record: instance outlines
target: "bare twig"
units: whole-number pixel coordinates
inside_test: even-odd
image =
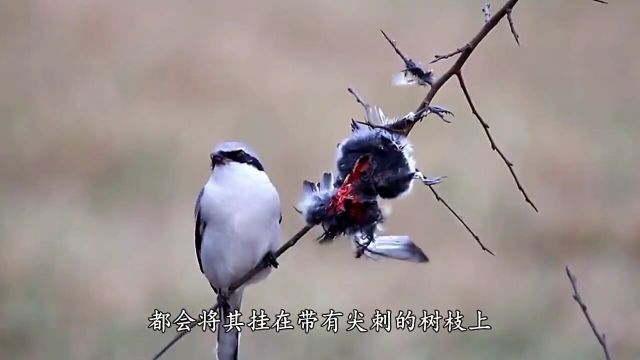
[[[156,354],[152,359],[154,360],[158,359],[169,349],[184,336],[190,332],[190,330],[194,328],[199,323],[196,321],[194,321],[186,325],[189,327],[189,330],[180,331],[175,337]],[[220,303],[216,303],[213,307],[210,308],[210,311],[215,311],[220,307]]]
[[[456,74],[459,81],[460,86],[469,105],[472,111],[472,112],[481,124],[490,142],[492,150],[497,152],[507,166],[518,188],[523,195],[526,202],[530,204],[537,213],[538,209],[529,197],[517,176],[513,168],[513,164],[496,144],[489,130],[489,126],[480,115],[472,102],[471,97],[466,86],[461,72]]]
[[[570,270],[568,266],[566,266],[566,273],[573,289],[573,298],[579,306],[583,313],[586,319],[594,334],[601,346],[603,350],[606,360],[612,360],[608,350],[606,342],[606,337],[604,333],[599,333],[595,324],[588,313],[586,304],[583,301],[577,288],[577,279],[573,273]]]
[[[478,235],[474,233],[474,232],[466,223],[461,216],[456,213],[451,207],[439,194],[435,189],[433,185],[428,185],[429,188],[435,196],[436,200],[442,203],[458,220],[466,229],[472,236],[481,247],[485,251],[494,256],[496,255],[482,243]]]
[[[516,30],[515,29],[514,22],[512,17],[512,13],[511,9],[507,11],[507,18],[510,28],[510,30],[518,46],[520,45],[519,40],[519,36]]]
[[[513,8],[519,0],[508,0],[485,24],[469,43],[457,50],[445,56],[439,56],[443,58],[459,55],[454,64],[441,76],[432,84],[427,94],[418,107],[416,113],[429,107],[433,99],[442,86],[453,76],[457,76],[463,91],[472,110],[481,123],[489,139],[492,149],[496,150],[507,166],[526,202],[530,204],[536,212],[538,210],[524,189],[513,169],[513,165],[499,148],[490,134],[488,125],[478,114],[468,95],[468,91],[463,87],[464,83],[462,76],[462,68],[472,53],[480,43],[501,20],[509,15]],[[417,122],[408,122],[402,130],[407,136]],[[389,38],[385,33],[385,38],[392,44],[397,53],[401,53],[397,48],[394,41]],[[440,57],[436,56],[436,62]],[[401,55],[405,59],[406,55]]]
[[[424,68],[421,64],[408,57],[400,50],[395,41],[390,38],[381,28],[380,30],[385,38],[399,56],[403,61],[405,65],[405,71],[409,72],[421,81],[420,84],[424,86],[433,84],[433,70]]]
[[[457,49],[454,51],[444,55],[435,55],[434,58],[430,63],[431,64],[435,63],[442,60],[447,59],[461,53],[466,50],[467,50],[470,45],[466,43],[466,45],[462,47]]]
[[[368,103],[366,103],[358,93],[350,87],[346,89],[348,90],[347,91],[353,95],[358,103],[363,106],[364,110],[365,108],[365,114],[368,110]]]
[[[261,271],[271,265],[265,260],[263,260],[256,265],[253,269],[248,272],[241,278],[230,286],[229,291],[229,295],[242,286],[254,276]],[[315,226],[307,224],[295,234],[273,254],[276,259],[293,246],[308,232]],[[180,332],[159,352],[151,359],[155,360],[158,359],[179,340],[188,333],[191,331],[186,330],[181,332]],[[198,321],[194,321],[188,324],[189,329],[193,328],[197,325]],[[210,310],[215,310],[219,308],[221,304],[218,301]]]
[[[402,51],[399,49],[395,41],[390,38],[383,30],[380,30],[383,35],[385,38],[393,48],[396,53],[400,56],[403,61],[404,61],[406,65],[411,59],[404,55]]]
[[[607,1],[599,0],[593,0],[593,1],[603,4],[608,4],[608,3]]]

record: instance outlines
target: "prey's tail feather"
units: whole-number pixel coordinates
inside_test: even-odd
[[[368,245],[363,251],[364,255],[372,259],[389,258],[404,261],[421,263],[429,261],[428,258],[420,248],[407,236],[375,236],[375,240]],[[364,240],[361,240],[359,236],[357,236],[352,238],[354,245],[354,249],[365,245]]]
[[[223,326],[223,324],[229,324],[229,314],[234,314],[235,310],[240,311],[242,299],[243,289],[238,289],[229,296],[228,302],[229,306],[228,309],[229,313],[228,314],[223,305],[220,308],[220,322],[217,331],[217,346],[216,351],[218,360],[237,360],[238,358],[239,341],[240,333],[236,328],[231,328],[231,330],[227,331],[228,327]],[[238,322],[241,318],[237,318]]]

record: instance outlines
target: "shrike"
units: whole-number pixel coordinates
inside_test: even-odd
[[[222,360],[238,360],[239,332],[234,329],[229,331],[222,326],[228,319],[227,314],[240,309],[244,286],[265,279],[270,272],[270,268],[265,269],[230,295],[228,288],[265,258],[273,267],[278,267],[272,252],[277,251],[280,241],[281,205],[278,193],[265,172],[255,151],[248,145],[236,142],[226,142],[216,146],[211,154],[211,175],[197,197],[195,208],[195,238],[196,254],[201,272],[205,275],[222,305],[220,315],[221,322],[217,332],[217,359]]]

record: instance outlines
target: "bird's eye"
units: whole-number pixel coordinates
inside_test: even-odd
[[[232,151],[224,152],[224,156],[229,159],[235,162],[241,162],[241,161],[244,157],[244,152],[241,150],[236,150]]]

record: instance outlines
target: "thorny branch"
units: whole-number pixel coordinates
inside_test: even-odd
[[[568,266],[566,266],[566,273],[573,289],[573,298],[579,306],[588,322],[594,334],[601,346],[603,350],[606,360],[611,360],[611,358],[607,346],[606,341],[606,337],[604,333],[599,333],[595,324],[588,313],[586,304],[583,301],[577,288],[577,279],[573,273],[570,270]]]
[[[512,17],[512,13],[511,9],[507,11],[507,18],[510,28],[510,30],[518,46],[520,45],[519,38],[519,36],[516,30],[515,29],[514,23]]]
[[[490,254],[495,256],[495,254],[482,243],[478,235],[472,230],[458,213],[443,199],[435,189],[433,183],[429,183],[426,178],[421,178],[423,177],[417,169],[415,170],[420,174],[418,178],[426,185],[427,185],[434,195],[437,201],[441,202],[456,218],[465,228],[482,248],[482,249]],[[347,88],[348,92],[352,94],[357,102],[362,105],[366,114],[370,113],[372,106],[365,101],[353,88]],[[385,35],[384,31],[381,31],[393,46],[394,42]],[[362,123],[368,126],[377,127],[381,125]],[[394,46],[398,54],[403,57],[402,53],[398,48]],[[365,247],[369,245],[366,243]]]
[[[509,16],[513,8],[519,0],[508,0],[484,25],[469,43],[447,55],[436,56],[434,62],[458,55],[459,56],[453,65],[441,76],[435,80],[427,94],[418,107],[416,111],[417,112],[429,107],[433,99],[442,86],[455,75],[457,76],[461,85],[464,84],[462,73],[462,68],[468,59],[479,44],[496,25],[505,17]],[[498,147],[489,130],[489,125],[480,117],[471,100],[470,96],[467,91],[463,88],[463,92],[465,92],[465,97],[471,108],[474,114],[483,127],[493,150],[497,151],[500,156],[509,169],[511,174],[526,202],[530,204],[534,210],[539,211],[529,197],[513,169],[513,164]],[[391,43],[398,54],[402,53],[394,42],[385,33],[385,37]],[[413,122],[408,124],[404,130],[405,134],[409,134],[416,122]],[[404,61],[409,58],[403,54],[401,56]],[[514,37],[517,36],[513,28]]]
[[[429,63],[431,64],[435,63],[441,60],[447,59],[461,53],[462,52],[468,49],[470,45],[466,43],[466,45],[460,48],[459,48],[452,52],[444,55],[435,55],[433,60]]]
[[[478,121],[480,122],[490,142],[492,150],[497,151],[503,161],[507,166],[519,190],[522,194],[526,202],[530,204],[537,213],[539,211],[528,195],[513,169],[513,164],[498,147],[489,130],[489,125],[480,116],[472,102],[469,94],[464,86],[464,82],[462,74],[462,68],[475,49],[479,44],[498,23],[506,16],[512,33],[516,42],[519,46],[519,36],[515,29],[514,22],[512,16],[512,10],[519,0],[508,0],[494,15],[487,18],[485,17],[485,24],[475,36],[468,43],[454,51],[444,55],[435,55],[434,59],[429,63],[433,63],[459,55],[455,63],[441,76],[432,83],[429,91],[418,107],[415,112],[417,113],[429,107],[433,99],[442,86],[453,76],[457,76],[465,97]],[[383,35],[406,64],[415,62],[401,52],[395,41],[391,39],[383,31]],[[408,135],[412,129],[416,122],[412,122],[407,124],[404,132]],[[490,15],[488,3],[483,8],[483,12],[485,16]],[[603,4],[608,4],[608,2],[601,0],[592,0]]]
[[[491,144],[492,149],[497,152],[507,166],[512,176],[515,181],[518,188],[525,198],[525,201],[529,203],[536,211],[538,211],[536,207],[530,199],[525,191],[523,186],[517,176],[513,168],[513,164],[496,144],[489,130],[489,126],[483,119],[475,107],[468,90],[466,86],[461,71],[457,75],[460,86],[469,105],[473,113],[482,125],[485,132]]]
[[[483,250],[494,256],[496,255],[482,243],[479,237],[466,223],[461,216],[456,213],[451,207],[439,194],[435,189],[433,185],[428,185],[429,188],[435,196],[436,200],[442,203],[459,221],[466,229],[480,246]]]
[[[400,56],[403,61],[405,65],[405,69],[410,72],[421,80],[425,83],[431,85],[433,84],[433,72],[429,69],[425,69],[413,60],[405,55],[403,53],[396,44],[396,42],[389,37],[383,30],[380,30],[385,38],[393,48],[396,53]]]
[[[347,87],[347,91],[353,95],[356,100],[357,103],[363,106],[365,113],[368,111],[368,105],[355,90],[349,87],[348,89]]]
[[[429,107],[431,102],[439,90],[453,75],[457,76],[461,87],[473,112],[481,123],[492,145],[492,149],[497,151],[509,168],[511,173],[526,201],[537,211],[535,207],[522,187],[513,170],[513,165],[497,147],[488,130],[489,126],[482,119],[475,109],[464,83],[462,76],[462,67],[473,51],[489,32],[506,16],[512,33],[517,43],[519,44],[519,37],[515,29],[511,15],[512,9],[519,0],[509,0],[494,16],[487,19],[485,24],[472,40],[459,49],[444,55],[436,55],[433,63],[459,55],[457,61],[439,78],[435,82],[429,81],[431,88],[416,110],[416,114],[424,113]],[[607,360],[611,360],[605,341],[605,334],[599,334],[587,311],[586,305],[582,301],[576,287],[576,280],[567,266],[566,270],[574,291],[574,298],[581,308],[599,342],[602,346]],[[293,246],[308,232],[315,226],[307,224],[273,254],[276,259]],[[271,265],[266,261],[262,261],[237,282],[230,287],[230,293],[236,290],[262,270]],[[465,227],[472,235],[484,250],[494,255],[480,242],[479,238],[463,220],[440,196],[435,190],[432,185],[428,185],[437,200],[443,203]],[[407,69],[417,68],[416,63],[411,59],[405,56],[392,39],[381,30],[384,36],[404,62]],[[157,360],[189,331],[181,331],[163,348],[152,358]],[[408,135],[416,123],[415,122],[407,124],[403,134]],[[217,302],[210,310],[216,311],[222,305]],[[197,321],[188,324],[189,330],[197,326]],[[597,3],[608,4],[608,2],[601,0],[592,0]],[[359,103],[364,105],[361,99],[353,93]],[[427,71],[424,75],[430,79],[431,72]]]
[[[305,225],[274,253],[274,258],[278,258],[297,243],[302,237],[314,227],[313,225]],[[265,260],[263,260],[256,265],[253,269],[248,272],[241,278],[233,284],[229,289],[229,294],[234,292],[261,271],[271,265]],[[151,359],[155,360],[158,359],[178,341],[192,329],[197,325],[198,321],[193,321],[187,325],[190,330],[181,331],[163,348]],[[210,310],[216,311],[221,305],[218,301]]]

